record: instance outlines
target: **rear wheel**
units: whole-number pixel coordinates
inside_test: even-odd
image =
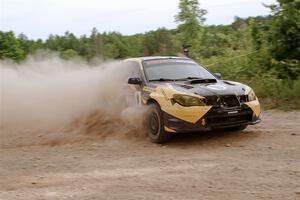
[[[157,143],[163,143],[169,141],[172,136],[172,134],[165,131],[164,129],[164,125],[163,114],[160,108],[157,104],[153,104],[149,105],[149,106],[147,122],[147,127],[148,135],[152,142]]]

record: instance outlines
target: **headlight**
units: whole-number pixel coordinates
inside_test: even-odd
[[[248,100],[249,102],[254,101],[257,99],[257,98],[253,90],[251,90],[248,95]]]
[[[175,101],[176,102],[181,105],[186,107],[197,106],[204,106],[206,105],[204,101],[205,100],[200,98],[187,95],[175,94],[173,97]]]

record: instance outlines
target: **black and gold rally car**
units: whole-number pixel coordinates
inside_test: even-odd
[[[239,83],[225,80],[221,80],[221,75],[212,73],[189,58],[175,57],[144,57],[140,58],[131,58],[124,61],[133,66],[133,71],[131,76],[128,80],[128,84],[135,90],[136,96],[140,104],[149,106],[147,119],[148,131],[148,135],[153,142],[159,143],[167,141],[172,135],[172,133],[182,132],[203,131],[218,129],[229,128],[233,130],[240,130],[244,129],[249,125],[253,125],[260,122],[260,104],[254,92],[249,86]]]

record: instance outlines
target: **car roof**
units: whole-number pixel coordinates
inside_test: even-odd
[[[137,61],[135,62],[144,61],[152,60],[165,59],[178,59],[191,60],[191,59],[186,57],[170,56],[149,56],[145,57],[139,57],[126,59],[125,61]]]

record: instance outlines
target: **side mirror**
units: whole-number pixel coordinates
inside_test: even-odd
[[[219,73],[214,73],[215,76],[219,79],[221,79],[222,75]]]
[[[142,82],[140,78],[129,78],[128,80],[128,84],[136,85],[140,85]]]

